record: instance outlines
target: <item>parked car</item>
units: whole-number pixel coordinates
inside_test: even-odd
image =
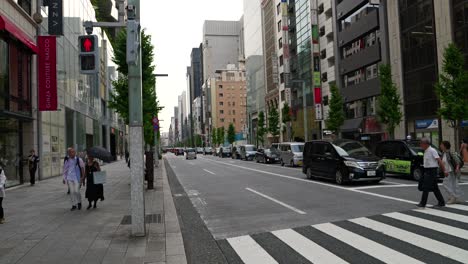
[[[371,181],[377,183],[385,178],[384,166],[379,157],[376,156],[362,144],[356,141],[339,139],[334,141],[312,141],[305,144],[303,156],[304,158],[303,172],[309,179],[322,178],[335,180],[339,184],[343,184],[354,181]]]
[[[382,159],[385,165],[385,169],[386,173],[404,175],[412,178],[418,180],[423,176],[423,170],[424,150],[420,146],[420,140],[390,140],[380,142],[376,145],[375,154]],[[443,173],[439,173],[439,177],[444,177]],[[442,153],[438,152],[440,156]],[[433,148],[437,149],[434,145]]]
[[[245,160],[249,160],[249,161],[254,159],[256,155],[256,151],[257,151],[255,146],[253,145],[244,145],[239,147],[240,151],[239,150],[240,155],[240,159]]]
[[[192,148],[187,148],[186,151],[186,160],[193,159],[197,159],[197,154],[196,149]]]
[[[223,158],[227,157],[231,157],[232,154],[231,149],[230,147],[223,147],[222,149],[221,147],[220,153],[220,157]]]
[[[178,156],[183,156],[184,154],[184,149],[182,148],[176,148],[175,151],[175,155]]]
[[[232,159],[240,159],[240,156],[239,147],[234,146],[232,149]]]
[[[272,143],[271,147],[269,148],[271,149],[275,149],[279,150],[279,143]]]
[[[202,147],[197,147],[196,150],[197,154],[203,154],[204,150]]]
[[[205,147],[204,150],[203,154],[206,155],[212,155],[213,153],[213,149],[210,147]]]
[[[221,149],[222,148],[217,147],[219,148],[215,148],[213,152],[213,156],[218,156],[219,158],[220,154],[219,156]]]
[[[279,150],[274,148],[269,148],[271,149],[258,149],[256,153],[255,159],[257,163],[266,163],[264,164],[271,163],[275,163],[279,162],[280,158],[280,154]]]
[[[290,142],[286,143],[280,143],[279,146],[280,158],[280,162],[282,166],[289,165],[292,167],[297,166],[302,166],[303,162],[303,157],[304,143],[294,142]]]

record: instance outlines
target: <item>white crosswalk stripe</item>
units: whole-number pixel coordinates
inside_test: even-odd
[[[315,264],[338,263],[336,264],[357,263],[358,257],[374,258],[385,263],[468,263],[468,229],[465,229],[468,217],[464,211],[468,211],[468,205],[452,205],[448,207],[456,210],[447,211],[435,209],[416,210],[421,214],[399,212],[384,214],[385,219],[381,216],[369,218],[365,217],[353,219],[339,223],[326,223],[296,229],[287,229],[270,232],[273,236],[270,238],[276,240],[273,247],[263,240],[256,236],[244,236],[226,239],[227,243],[243,262],[247,264],[257,264],[284,263],[284,258],[280,260],[277,252],[284,252],[280,247],[288,248],[286,259],[291,254]],[[443,223],[437,222],[437,218],[451,220]],[[340,251],[343,247],[349,247],[344,252]],[[431,230],[440,235],[430,234]],[[401,243],[407,243],[403,249]],[[351,254],[363,254],[357,256]],[[455,227],[449,224],[454,223]]]

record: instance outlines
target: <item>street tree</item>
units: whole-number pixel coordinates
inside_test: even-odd
[[[335,135],[339,136],[339,132],[340,128],[343,124],[345,119],[343,107],[343,99],[338,88],[335,83],[330,86],[330,91],[331,95],[329,107],[329,113],[326,122],[327,129],[332,131]]]
[[[234,125],[231,123],[230,122],[228,129],[227,135],[227,139],[230,145],[232,146],[235,141],[236,137],[236,133]]]
[[[151,36],[146,34],[144,29],[141,34],[141,42],[142,54],[141,58],[142,68],[142,91],[143,105],[142,103],[144,138],[146,144],[153,146],[154,144],[154,131],[152,122],[152,118],[159,115],[158,114],[162,108],[159,104],[156,94],[155,79],[154,73],[155,69],[154,62],[154,47],[151,42]],[[125,30],[122,30],[117,37],[114,44],[114,55],[113,62],[117,65],[117,69],[120,74],[118,79],[113,82],[114,90],[110,96],[109,107],[121,116],[128,125],[129,119],[129,104],[128,81],[128,66],[126,60],[126,46],[127,34]]]
[[[291,132],[292,128],[290,122],[292,121],[291,110],[288,103],[285,103],[282,109],[282,134],[287,133],[287,140],[290,141],[291,139]]]
[[[267,132],[266,126],[265,123],[265,115],[263,111],[262,111],[259,113],[258,120],[257,139],[260,143],[261,141],[262,146],[264,146],[265,136],[265,135]]]
[[[280,134],[279,119],[279,114],[276,107],[271,107],[268,118],[268,130],[273,137],[275,141],[277,141]]]
[[[194,136],[195,146],[196,147],[202,147],[203,145],[203,143],[202,136],[197,134]]]
[[[465,63],[464,55],[461,51],[455,44],[450,43],[444,52],[444,58],[442,72],[439,76],[439,79],[435,86],[441,105],[438,112],[441,117],[448,121],[449,125],[454,129],[455,142],[459,142],[461,135],[461,131],[462,121],[468,119],[468,72],[464,69]]]
[[[223,127],[219,127],[218,130],[218,141],[219,145],[223,145],[225,141],[225,128]]]
[[[212,147],[216,147],[217,145],[218,140],[217,139],[217,129],[214,127],[212,127],[211,132],[212,130],[211,135]]]
[[[381,94],[378,99],[378,104],[377,115],[380,122],[386,125],[387,131],[391,139],[394,139],[395,129],[399,124],[402,120],[403,116],[401,109],[402,101],[395,84],[393,83],[391,69],[390,65],[386,64],[380,66],[380,75],[379,75],[381,86]]]

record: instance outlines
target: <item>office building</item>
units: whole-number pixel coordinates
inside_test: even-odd
[[[346,120],[341,128],[343,138],[363,140],[369,144],[380,141],[385,138],[384,128],[378,121],[376,115],[377,99],[380,94],[379,64],[389,62],[387,31],[387,1],[339,1],[333,1],[333,16],[335,23],[335,42],[336,48],[335,61],[337,66],[337,83],[344,99]]]

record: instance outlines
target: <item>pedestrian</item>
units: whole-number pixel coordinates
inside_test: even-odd
[[[70,191],[70,195],[72,206],[71,211],[75,211],[76,209],[81,210],[82,205],[81,202],[81,198],[80,187],[84,179],[85,175],[85,167],[84,163],[82,159],[76,156],[76,151],[72,148],[68,148],[68,156],[64,162],[63,175],[63,183],[68,185]]]
[[[468,138],[464,138],[466,139],[463,139],[460,149],[460,155],[462,158],[464,162],[465,166],[467,166],[468,164]]]
[[[35,177],[38,166],[39,161],[40,161],[38,156],[35,154],[35,150],[33,149],[30,150],[30,154],[28,157],[28,165],[30,176],[30,182],[31,186],[35,185]]]
[[[423,165],[424,169],[423,178],[422,176],[419,182],[418,189],[423,192],[422,197],[420,202],[417,206],[421,208],[425,208],[428,198],[429,192],[433,192],[438,201],[438,206],[445,206],[445,201],[442,195],[438,186],[438,172],[439,166],[444,173],[447,178],[448,175],[443,162],[438,153],[435,149],[431,147],[431,141],[427,138],[422,138],[420,144],[421,147],[424,151],[424,161]]]
[[[87,210],[88,210],[93,206],[93,208],[97,208],[97,202],[99,199],[102,201],[104,200],[103,189],[103,184],[94,184],[94,177],[93,173],[96,172],[101,171],[100,167],[98,162],[93,159],[95,158],[89,155],[88,156],[85,169],[86,174],[85,181],[86,185],[86,189],[85,198],[87,198],[89,203]],[[91,203],[94,202],[94,205]]]
[[[4,214],[4,210],[2,204],[5,197],[5,192],[6,176],[3,168],[0,164],[0,224],[4,224],[5,223]]]
[[[445,168],[445,172],[449,174],[444,180],[444,187],[449,194],[449,198],[446,204],[454,204],[460,202],[460,198],[462,194],[459,184],[458,174],[460,173],[460,162],[458,159],[457,154],[451,153],[451,145],[449,141],[444,141],[440,144],[440,148],[443,153],[443,158],[442,158]]]

